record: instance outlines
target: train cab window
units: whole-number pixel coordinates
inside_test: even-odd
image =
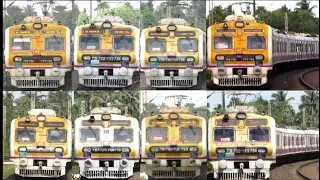
[[[11,49],[13,51],[30,51],[31,49],[31,38],[26,38],[20,37],[22,38],[15,37],[17,38],[12,38]]]
[[[34,142],[35,140],[35,130],[31,129],[17,129],[16,132],[16,142]]]
[[[84,129],[80,129],[80,141],[99,141],[100,139],[100,130],[96,128],[82,128]]]
[[[249,141],[258,142],[262,142],[260,141],[266,142],[264,141],[269,141],[269,129],[267,128],[250,128],[249,131]]]
[[[180,130],[180,140],[184,142],[200,142],[201,140],[201,128],[197,127],[190,126],[188,127],[182,127]]]
[[[247,49],[266,49],[266,37],[264,36],[248,36],[247,39]]]
[[[67,138],[66,140],[66,130],[64,129],[49,129],[47,133],[47,141],[50,142],[57,143],[66,142]]]
[[[64,38],[51,37],[49,38],[45,38],[45,50],[48,51],[63,51],[64,49]]]
[[[214,49],[233,49],[233,43],[234,45],[233,38],[232,36],[221,36],[219,37],[214,37],[213,41],[214,47],[213,45]]]
[[[150,142],[167,142],[168,140],[168,128],[162,127],[149,127],[151,128],[147,128],[147,140]]]
[[[146,40],[146,46],[147,52],[166,52],[166,41],[165,39],[155,38],[150,39],[150,38]]]
[[[130,129],[121,128],[117,129],[114,129],[114,141],[125,142],[132,142],[133,140],[133,129]]]
[[[215,128],[214,131],[214,141],[217,142],[234,142],[234,129],[228,128]]]
[[[121,37],[113,37],[113,50],[117,50],[132,51],[134,46],[133,37],[125,37],[119,36]]]
[[[80,50],[99,50],[100,48],[100,39],[99,37],[89,36],[84,36],[80,37]]]
[[[184,38],[180,38],[178,41],[178,51],[181,52],[197,52],[198,50],[198,40],[196,39]]]

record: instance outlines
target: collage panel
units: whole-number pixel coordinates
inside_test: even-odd
[[[140,101],[141,145],[141,157],[140,174],[142,179],[195,179],[200,180],[207,179],[207,121],[208,113],[207,109],[205,91],[174,91],[170,90],[166,91],[160,91],[140,91]]]
[[[207,90],[319,90],[319,85],[319,19],[317,3],[312,1],[251,1],[247,2],[239,1],[208,0],[207,3],[207,12],[206,16],[208,21],[207,34],[208,76],[207,77]]]
[[[208,172],[208,179],[230,179],[230,177],[250,179],[301,179],[297,172],[301,165],[305,164],[311,169],[305,175],[316,178],[318,171],[316,170],[319,157],[319,91],[211,91],[207,91],[208,110],[211,114],[208,123]],[[313,161],[313,164],[306,164]]]
[[[140,47],[140,52],[141,90],[172,89],[178,89],[205,90],[205,80],[206,52],[206,26],[205,28],[206,19],[204,10],[206,5],[206,1],[177,1],[173,0],[161,1],[151,1],[143,0],[141,3],[141,22],[142,20]]]

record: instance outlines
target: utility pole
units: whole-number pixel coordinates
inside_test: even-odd
[[[255,17],[255,15],[256,5],[255,0],[253,0],[253,17]]]
[[[271,114],[271,102],[269,100],[268,105],[268,112],[269,116],[273,116]]]
[[[3,151],[4,153],[4,149],[6,140],[6,106],[3,106],[3,144],[2,149],[3,147]],[[3,163],[4,161],[4,155],[3,157]]]
[[[80,107],[81,111],[81,116],[83,116],[84,115],[86,111],[85,110],[85,101],[81,101],[81,109]]]
[[[52,18],[53,16],[53,8],[54,4],[53,0],[49,0],[50,6],[50,14]]]
[[[90,0],[90,18],[92,21],[92,0]]]
[[[303,110],[303,127],[306,128],[305,115],[305,107]]]
[[[288,32],[288,15],[286,11],[285,14],[285,32]]]
[[[167,2],[169,5],[167,7],[167,18],[171,18],[171,5],[172,5],[170,1],[167,0]]]
[[[226,92],[222,91],[222,108],[225,109],[225,93]]]
[[[36,92],[35,91],[31,91],[31,109],[37,109],[35,107],[37,106],[35,105],[36,103]]]
[[[71,100],[68,100],[68,120],[72,121],[71,120]]]

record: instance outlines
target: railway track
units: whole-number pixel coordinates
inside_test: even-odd
[[[300,79],[299,77],[301,83],[307,88],[309,89],[307,90],[318,90],[319,88],[319,83],[317,88],[314,84],[315,84],[314,79],[311,78],[316,77],[318,77],[319,73],[319,67],[313,69],[312,69],[311,69],[304,72],[300,75]],[[308,76],[310,78],[304,78]]]
[[[310,162],[309,162],[302,165],[297,168],[297,174],[305,180],[314,180],[314,179],[319,177],[319,171],[319,166],[315,166],[317,165],[315,164],[319,164],[319,160],[314,161]],[[317,167],[318,167],[318,168],[315,168]],[[317,170],[318,169],[318,171],[315,170]],[[315,171],[317,172],[314,172]]]

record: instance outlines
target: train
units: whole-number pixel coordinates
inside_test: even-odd
[[[72,143],[72,122],[62,117],[58,117],[53,109],[32,109],[28,112],[28,116],[23,117],[19,117],[11,121],[10,132],[10,160],[14,162],[15,174],[22,177],[45,178],[51,177],[49,178],[67,179],[66,176],[71,169]]]
[[[133,84],[135,74],[139,72],[139,47],[140,29],[123,21],[123,19],[117,16],[97,16],[91,24],[87,24],[85,23],[75,28],[74,35],[74,70],[78,71],[79,79],[79,84],[85,87],[117,88],[122,87],[127,87]]]
[[[90,114],[77,118],[74,122],[74,127],[75,131],[74,136],[74,158],[77,163],[79,163],[80,171],[81,176],[88,179],[126,179],[132,177],[134,171],[139,170],[140,144],[140,137],[139,124],[137,119],[129,116],[126,112],[122,113],[120,109],[109,104],[105,107],[98,107],[91,110]]]
[[[263,22],[257,22],[253,15],[243,14],[238,15],[234,14],[226,17],[224,22],[214,24],[207,28],[207,45],[208,59],[207,57],[208,70],[211,71],[211,79],[214,84],[220,86],[262,86],[268,82],[268,75],[272,73],[276,65],[301,61],[305,62],[308,60],[319,60],[319,35],[287,32],[273,28]]]
[[[25,88],[57,88],[65,85],[67,81],[71,79],[71,62],[70,55],[71,51],[70,47],[71,39],[71,32],[69,28],[61,24],[60,21],[56,22],[51,17],[45,16],[30,16],[25,18],[23,23],[13,25],[5,30],[5,49],[4,53],[5,59],[5,70],[10,76],[10,85],[15,87],[24,89]]]
[[[144,72],[146,80],[146,85],[153,88],[183,88],[192,87],[198,84],[198,82],[204,79],[205,62],[206,54],[206,34],[200,29],[192,25],[188,25],[184,19],[176,18],[169,18],[167,19],[161,19],[158,26],[151,26],[142,30],[140,42],[140,66],[141,72]]]
[[[143,118],[141,122],[141,162],[146,164],[146,173],[149,180],[156,179],[197,179],[201,180],[207,178],[207,144],[206,119],[190,112],[186,107],[170,107],[162,108],[158,114],[151,114]]]

